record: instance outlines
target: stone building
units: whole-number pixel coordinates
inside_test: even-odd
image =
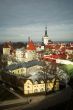
[[[19,63],[10,65],[6,67],[6,69],[9,73],[10,72],[14,74],[21,75],[27,76],[26,75],[36,72],[40,71],[41,66],[42,68],[42,63],[40,61],[36,60],[31,60],[33,61],[23,62]]]

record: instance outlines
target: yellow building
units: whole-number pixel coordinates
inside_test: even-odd
[[[11,47],[12,49],[11,42],[5,42],[3,48],[3,55],[10,55]]]
[[[27,69],[22,67],[20,68],[18,68],[11,70],[8,71],[10,72],[17,75],[27,75],[27,71],[26,73]]]
[[[25,81],[25,83],[24,83],[24,94],[33,94],[33,93],[40,93],[40,92],[45,92],[45,90],[47,90],[47,92],[52,91],[54,85],[54,80],[51,80],[51,81],[47,80],[47,82],[46,82],[46,86],[45,86],[45,84],[43,80],[40,81],[34,81],[34,82],[32,80],[28,79]],[[55,85],[55,89],[54,90],[59,90],[59,80],[57,80]],[[46,88],[45,88],[46,87]]]

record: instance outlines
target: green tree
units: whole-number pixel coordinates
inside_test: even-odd
[[[71,64],[67,65],[62,65],[62,69],[71,77],[73,76],[73,65]]]

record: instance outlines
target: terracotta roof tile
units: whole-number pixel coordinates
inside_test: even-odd
[[[27,46],[27,50],[36,50],[36,47],[32,40],[28,42]]]

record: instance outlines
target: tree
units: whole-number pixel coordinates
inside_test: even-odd
[[[43,62],[43,68],[42,69],[43,75],[45,86],[45,92],[47,95],[47,84],[46,86],[47,82],[47,79],[48,67],[44,61]]]
[[[2,55],[1,58],[1,68],[4,69],[5,68],[7,64],[7,60],[8,56],[6,55]]]
[[[73,75],[73,65],[69,64],[67,65],[62,65],[61,67],[71,78]]]
[[[53,77],[54,79],[52,91],[56,90],[55,89],[57,79],[58,81],[59,79],[56,73],[57,67],[57,65],[52,63],[48,63],[50,64],[46,63],[43,59],[42,63],[43,61],[43,66],[42,70],[44,78],[45,86],[45,92],[47,95],[47,79],[49,79],[50,81],[49,74],[51,76],[55,76]]]
[[[54,81],[52,91],[55,91],[56,84],[57,80],[60,80],[57,74],[56,75],[58,65],[55,63],[51,63],[50,74],[53,75],[54,75]]]

